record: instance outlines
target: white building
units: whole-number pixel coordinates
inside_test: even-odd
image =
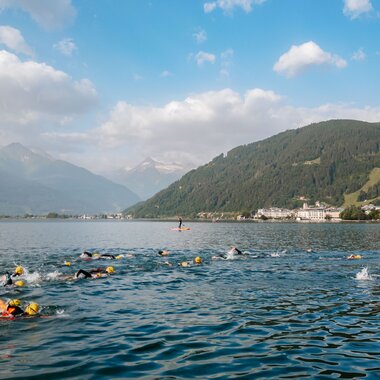
[[[325,219],[339,220],[339,214],[344,209],[334,208],[321,207],[319,202],[315,202],[317,207],[309,207],[307,203],[303,203],[303,208],[298,210],[296,215],[297,219],[301,220],[322,221],[327,220]]]
[[[288,209],[284,209],[273,207],[272,208],[264,209],[260,209],[258,210],[256,216],[255,214],[255,218],[259,218],[263,216],[267,218],[276,219],[283,219],[288,218],[293,216],[293,211],[292,211]]]

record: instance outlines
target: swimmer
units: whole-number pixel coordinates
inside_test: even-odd
[[[184,267],[189,267],[193,265],[193,264],[197,264],[198,265],[202,263],[202,259],[198,256],[196,257],[195,257],[193,261],[185,261],[178,263],[179,266]]]
[[[95,259],[116,259],[116,256],[115,256],[111,254],[100,254],[97,252],[91,253],[87,251],[84,251],[80,256],[80,258],[88,260]]]
[[[2,286],[13,285],[14,283],[13,279],[18,276],[21,276],[24,272],[24,270],[22,266],[17,266],[15,269],[14,273],[12,273],[12,274],[7,271],[2,277],[2,281],[1,284]]]
[[[166,250],[159,250],[158,253],[160,256],[168,256],[170,253],[170,251]]]
[[[102,254],[98,257],[104,259],[110,259],[115,260],[116,258],[117,257],[111,254]]]
[[[79,269],[77,273],[75,274],[74,278],[77,279],[96,278],[102,277],[106,277],[110,274],[114,273],[115,269],[111,266],[110,266],[106,268],[99,268],[91,269],[90,271],[86,271],[82,269]]]
[[[352,254],[346,258],[349,260],[358,259],[360,259],[363,257],[360,255],[356,255]]]
[[[221,259],[226,260],[233,259],[235,255],[244,255],[244,253],[234,246],[232,246],[230,250],[226,253],[220,254],[217,256],[212,256],[212,259]]]
[[[84,251],[80,256],[80,258],[87,259],[92,259],[93,256],[92,253],[88,252],[89,251]]]
[[[21,309],[20,304],[21,306],[21,301],[17,299],[13,299],[6,303],[4,301],[0,300],[0,315],[3,317],[29,316],[30,316],[38,314],[39,309],[39,305],[37,303],[33,302],[29,303],[25,310]]]
[[[232,254],[243,255],[243,252],[239,250],[239,249],[234,246],[232,246],[229,252],[228,253],[228,254]]]
[[[195,257],[193,262],[195,263],[193,264],[201,264],[202,262],[202,261],[201,257],[197,256],[198,257]]]

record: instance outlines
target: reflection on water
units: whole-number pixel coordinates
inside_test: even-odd
[[[0,299],[18,298],[24,301],[33,300],[42,305],[41,318],[0,320],[0,378],[56,378],[154,378],[161,379],[204,378],[296,378],[379,378],[380,338],[379,328],[380,294],[379,250],[380,230],[376,224],[365,224],[191,223],[191,231],[179,232],[170,230],[171,224],[162,222],[2,222],[0,226],[0,265],[3,272],[21,263],[26,268],[25,279],[28,285],[24,288],[2,288]],[[62,276],[72,274],[80,268],[104,267],[112,263],[116,273],[110,277],[91,280],[65,281]],[[119,260],[82,261],[78,258],[83,249],[125,256]],[[231,260],[212,260],[212,257],[228,251],[233,244],[248,254]],[[180,261],[191,260],[200,255],[204,263],[184,268],[177,265]],[[171,253],[167,258],[157,255],[158,249],[169,249]],[[346,260],[350,254],[361,254],[362,260]],[[73,264],[69,267],[64,265],[65,260]]]

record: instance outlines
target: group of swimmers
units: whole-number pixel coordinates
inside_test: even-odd
[[[11,318],[19,316],[33,316],[39,313],[39,306],[36,302],[32,302],[28,303],[24,310],[21,307],[21,301],[18,299],[12,299],[7,302],[0,299],[0,316],[3,317]],[[20,276],[24,273],[24,268],[21,266],[17,266],[12,274],[7,271],[2,277],[2,286],[14,286],[21,287],[25,285],[24,281],[19,279],[17,280],[14,279]]]
[[[40,306],[35,302],[27,303],[23,309],[23,303],[18,299],[12,299],[5,301],[0,299],[0,317],[6,318],[10,318],[32,316],[36,316],[39,312]],[[73,275],[63,275],[58,278],[68,280],[95,278],[106,277],[115,272],[114,267],[110,266],[103,268],[95,268],[88,270],[80,269]],[[18,265],[13,272],[7,271],[2,275],[0,285],[4,287],[21,287],[25,286],[25,281],[19,278],[26,272],[21,265]],[[115,260],[119,258],[113,255],[105,254],[92,253],[85,251],[80,256],[81,259],[108,259]],[[71,266],[71,262],[66,261],[64,265]]]

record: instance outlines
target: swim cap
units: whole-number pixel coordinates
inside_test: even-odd
[[[198,264],[202,263],[202,260],[199,256],[195,258],[194,261],[197,265]]]
[[[38,313],[39,309],[39,305],[37,303],[33,302],[32,302],[26,307],[25,312],[30,315],[36,315]]]
[[[22,275],[24,271],[23,267],[21,266],[17,266],[15,270],[15,274],[20,275]]]
[[[121,255],[117,255],[116,258],[117,260],[122,259],[123,256]]]
[[[112,266],[110,266],[106,268],[106,272],[110,274],[110,273],[114,273],[115,270],[114,269]]]
[[[71,266],[71,262],[70,261],[66,261],[65,260],[64,265],[69,266]]]
[[[15,281],[14,284],[16,286],[21,287],[25,286],[25,282],[22,280],[17,280],[19,281]]]
[[[189,263],[185,261],[183,263],[182,261],[180,265],[183,267],[188,267],[189,265]]]
[[[19,306],[21,305],[21,301],[18,299],[12,299],[8,302],[8,306]]]

